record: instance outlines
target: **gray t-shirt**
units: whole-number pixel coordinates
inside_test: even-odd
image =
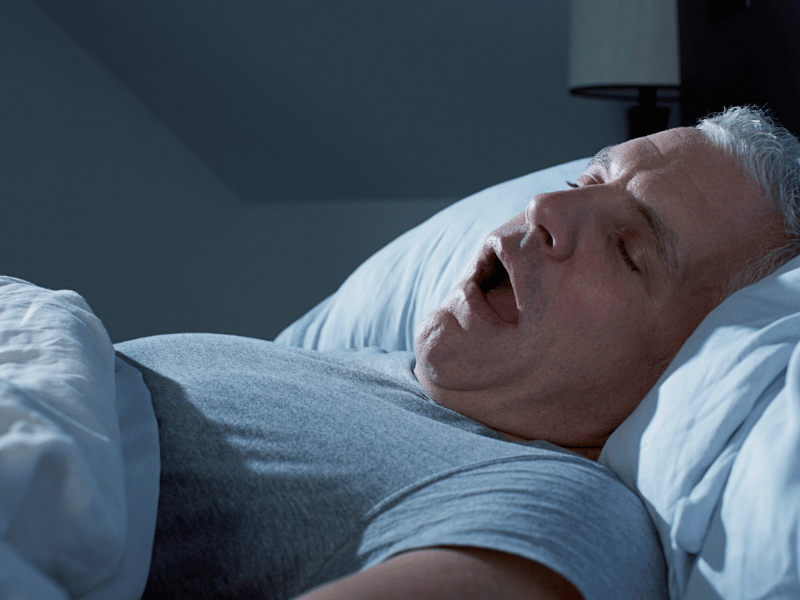
[[[544,442],[512,443],[479,423],[434,403],[425,395],[413,374],[414,353],[371,350],[319,353],[241,337],[200,334],[184,334],[146,338],[116,345],[121,356],[140,370],[151,393],[159,425],[162,465],[158,516],[152,568],[145,597],[200,598],[239,597],[288,598],[333,579],[373,566],[402,551],[437,546],[473,546],[508,552],[543,563],[571,580],[586,598],[666,598],[665,565],[656,533],[640,501],[603,466]]]

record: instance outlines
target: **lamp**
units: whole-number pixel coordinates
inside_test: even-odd
[[[628,113],[628,134],[631,139],[666,129],[669,116],[669,108],[658,106],[658,102],[677,102],[680,84],[677,0],[571,0],[570,55],[569,88],[571,93],[580,96],[638,102]]]

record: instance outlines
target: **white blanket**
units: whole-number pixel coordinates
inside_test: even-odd
[[[13,278],[0,277],[0,597],[39,600],[76,598],[121,600],[139,598],[147,577],[157,504],[159,468],[158,431],[148,391],[137,371],[116,357],[105,329],[80,296],[72,292],[46,290]]]

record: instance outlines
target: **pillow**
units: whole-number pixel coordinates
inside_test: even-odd
[[[139,373],[116,356],[105,329],[80,296],[72,292],[46,290],[14,278],[0,277],[0,588],[2,597],[49,599],[83,598],[94,600],[105,598],[129,599],[140,598],[148,574],[157,503],[159,468],[157,427],[148,392]]]
[[[275,342],[317,350],[378,346],[387,350],[412,350],[416,326],[439,304],[460,279],[486,236],[500,225],[523,210],[534,194],[566,188],[565,180],[579,178],[589,162],[588,158],[570,162],[499,184],[464,199],[441,211],[420,225],[397,238],[366,261],[347,279],[337,291],[278,335]]]
[[[800,598],[800,406],[800,258],[795,258],[773,275],[732,295],[709,315],[682,347],[665,373],[633,413],[610,437],[599,458],[642,496],[660,534],[669,569],[671,598]]]

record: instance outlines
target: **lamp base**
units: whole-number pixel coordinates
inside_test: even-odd
[[[666,107],[660,107],[656,105],[657,99],[656,88],[648,86],[639,87],[639,104],[628,109],[628,138],[631,139],[642,137],[665,130],[668,124],[670,109]]]
[[[628,139],[632,139],[646,136],[667,129],[670,111],[669,107],[647,106],[638,105],[628,109]]]

